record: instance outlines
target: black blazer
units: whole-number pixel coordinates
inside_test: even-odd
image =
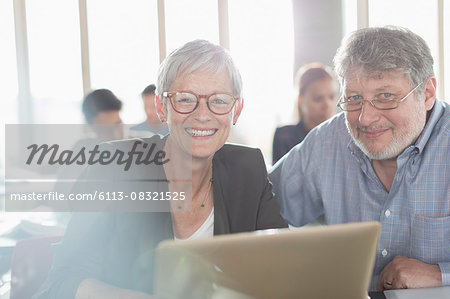
[[[73,298],[80,283],[86,278],[93,278],[123,288],[132,289],[153,294],[153,275],[154,251],[159,242],[166,239],[173,239],[172,223],[170,213],[166,212],[150,212],[148,213],[80,213],[74,214],[61,243],[54,246],[54,259],[53,266],[46,281],[34,298]],[[272,187],[267,178],[266,168],[260,150],[242,146],[226,144],[213,157],[214,225],[214,235],[252,231],[271,228],[280,228],[288,226],[279,214],[279,209],[272,192]],[[158,140],[153,137],[146,142],[162,142],[161,147],[166,139]]]
[[[289,125],[277,128],[274,135],[273,142],[273,146],[272,163],[273,165],[294,147],[294,146],[303,141],[309,131],[305,127],[303,121],[301,121],[295,125]]]

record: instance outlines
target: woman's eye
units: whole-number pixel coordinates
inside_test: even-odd
[[[221,105],[225,104],[227,103],[223,100],[219,98],[216,98],[211,101],[212,104]]]
[[[183,98],[179,98],[175,100],[179,103],[190,103],[195,102],[195,99],[186,97],[181,97]]]

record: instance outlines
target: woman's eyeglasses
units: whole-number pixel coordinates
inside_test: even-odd
[[[169,98],[172,106],[175,111],[181,114],[188,114],[193,112],[198,106],[201,98],[205,98],[208,109],[213,113],[217,115],[223,115],[229,113],[235,105],[236,98],[229,94],[225,94],[199,95],[187,92],[163,92],[163,97]]]

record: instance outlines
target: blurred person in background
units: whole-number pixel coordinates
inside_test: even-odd
[[[120,116],[120,112],[122,108],[122,103],[113,92],[107,89],[97,89],[87,94],[84,98],[82,104],[82,111],[88,126],[83,127],[83,132],[81,136],[72,135],[67,138],[72,138],[77,141],[72,145],[71,151],[78,153],[81,149],[94,150],[95,146],[107,141],[123,139],[124,135],[122,121]],[[57,176],[58,180],[55,185],[54,190],[68,195],[73,187],[74,183],[68,181],[77,179],[85,168],[75,163],[70,165],[57,165]]]
[[[113,92],[107,89],[97,89],[86,95],[82,104],[82,109],[86,122],[91,125],[92,128],[96,135],[95,137],[102,141],[114,140],[123,138],[122,121],[120,116],[120,112],[122,108],[122,103]]]
[[[159,120],[156,110],[156,106],[155,100],[156,98],[155,93],[156,87],[154,84],[150,84],[142,91],[141,95],[144,106],[146,116],[146,120],[139,124],[130,127],[129,132],[130,137],[150,137],[151,135],[158,134],[164,136],[169,133],[167,124]]]
[[[122,123],[120,116],[120,112],[122,108],[122,103],[110,90],[106,89],[98,89],[93,91],[86,95],[83,101],[82,106],[82,111],[88,124],[118,124]]]
[[[120,117],[120,112],[122,108],[122,103],[109,89],[98,89],[91,92],[85,96],[82,102],[81,109],[88,126],[84,126],[82,134],[78,136],[72,135],[67,138],[72,138],[74,142],[71,149],[75,151],[80,149],[84,146],[88,147],[106,141],[121,139],[124,137],[122,125],[122,121]],[[45,163],[36,168],[39,173],[46,174],[52,174],[59,173],[59,176],[66,171],[57,164],[50,165]]]
[[[298,92],[297,104],[300,121],[295,125],[289,125],[277,128],[274,135],[273,142],[272,162],[274,164],[293,147],[304,139],[308,132],[319,124],[333,116],[336,110],[337,92],[338,87],[332,70],[328,67],[319,63],[311,63],[305,65],[298,70],[296,77],[296,84]]]

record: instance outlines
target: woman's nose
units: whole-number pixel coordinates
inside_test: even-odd
[[[207,105],[207,100],[204,98],[200,98],[199,101],[198,106],[193,113],[194,113],[194,118],[201,121],[206,121],[210,119],[211,119],[211,113],[212,113],[209,109]]]

